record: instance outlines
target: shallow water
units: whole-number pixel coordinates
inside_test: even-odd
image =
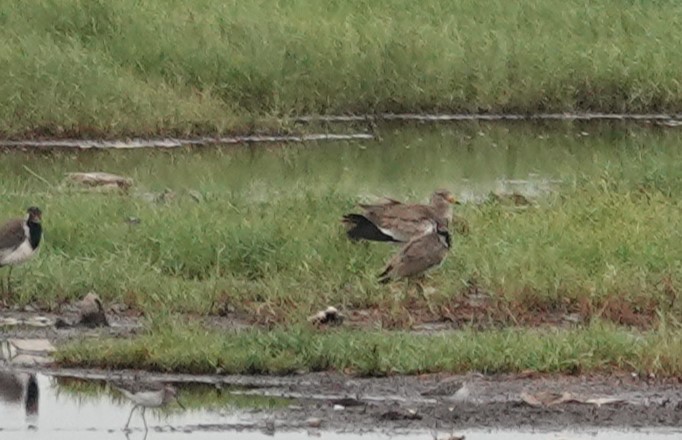
[[[332,191],[363,197],[384,195],[425,199],[435,187],[444,186],[451,188],[465,200],[481,197],[491,191],[517,191],[533,195],[549,190],[559,182],[565,182],[580,176],[598,175],[614,165],[641,162],[643,154],[653,155],[655,160],[666,161],[678,155],[682,133],[673,129],[663,130],[635,124],[611,123],[567,123],[531,124],[519,122],[490,124],[469,122],[443,126],[423,125],[381,125],[377,139],[333,142],[311,142],[304,144],[235,146],[196,149],[186,148],[169,151],[56,151],[48,154],[23,152],[11,149],[0,152],[0,173],[3,183],[0,193],[12,197],[30,191],[38,197],[63,180],[64,173],[72,171],[105,171],[132,177],[138,190],[157,191],[166,188],[173,190],[192,189],[205,193],[248,196],[258,201],[297,191],[326,193]]]
[[[4,372],[0,378],[0,430],[2,439],[17,440],[22,439],[69,439],[74,440],[95,438],[110,439],[144,439],[145,435],[141,418],[137,412],[133,417],[129,434],[122,430],[133,404],[100,384],[90,384],[80,381],[62,381],[40,374],[36,376],[39,393],[37,399],[27,399],[26,384],[28,375],[15,376],[20,389],[9,386],[8,372]],[[188,409],[184,411],[176,406],[162,411],[148,410],[146,415],[149,428],[146,439],[173,439],[186,438],[189,434],[194,439],[218,439],[234,433],[244,439],[323,437],[327,439],[397,439],[412,440],[432,438],[432,432],[390,432],[372,431],[373,427],[348,426],[347,432],[331,432],[323,430],[285,427],[290,421],[273,418],[271,411],[283,405],[295,405],[296,401],[275,400],[264,398],[248,401],[231,401],[230,393],[223,393],[224,399],[217,399],[206,386],[194,388],[182,388],[180,397]],[[680,430],[641,430],[619,431],[605,429],[586,428],[573,432],[490,430],[467,430],[455,433],[465,435],[468,440],[507,439],[511,440],[552,439],[576,440],[589,439],[614,439],[625,440],[645,438],[650,440],[679,438]],[[270,432],[265,429],[267,422],[274,422],[275,430]],[[447,437],[447,432],[439,432],[439,438]],[[280,431],[276,426],[285,426]]]
[[[268,147],[261,146],[160,151],[109,151],[34,153],[7,151],[0,153],[0,207],[13,212],[26,201],[27,195],[49,203],[51,187],[61,181],[67,171],[105,171],[133,177],[138,191],[148,191],[193,189],[205,194],[234,195],[260,201],[302,190],[321,193],[332,191],[362,197],[385,195],[423,199],[437,186],[447,186],[465,200],[477,200],[491,191],[518,191],[531,196],[538,195],[582,176],[595,180],[603,173],[616,172],[645,178],[647,163],[675,164],[679,156],[682,133],[629,125],[607,124],[565,125],[483,124],[470,123],[453,126],[381,127],[381,139]],[[27,415],[23,400],[0,398],[0,439],[142,439],[144,435],[139,414],[132,417],[134,430],[128,437],[122,430],[132,405],[116,394],[99,388],[58,387],[54,379],[39,374],[37,378],[40,392],[37,413]],[[292,403],[288,401],[241,401],[226,394],[214,399],[205,391],[190,393],[189,411],[183,412],[174,406],[169,412],[146,411],[151,429],[147,438],[173,439],[186,437],[189,431],[195,439],[217,439],[238,432],[239,438],[253,439],[272,438],[263,429],[277,406]],[[464,431],[468,439],[661,439],[678,438],[681,433],[666,431],[617,431],[586,429],[578,432]],[[333,439],[431,439],[431,432],[357,434],[364,427],[348,426],[352,433],[324,432],[323,437]],[[310,435],[307,430],[285,431],[277,429],[274,438],[292,439]],[[3,397],[10,389],[0,387]]]

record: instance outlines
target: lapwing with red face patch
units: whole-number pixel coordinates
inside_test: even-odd
[[[23,263],[31,259],[38,249],[42,236],[42,224],[41,226],[42,213],[40,209],[36,207],[31,207],[27,209],[27,215],[23,218],[18,218],[12,219],[0,226],[0,268],[9,266],[9,272],[7,278],[7,293],[11,292],[11,275],[12,267]]]

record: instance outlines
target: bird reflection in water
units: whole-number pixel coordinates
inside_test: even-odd
[[[11,371],[0,371],[0,399],[11,404],[20,405],[24,406],[27,418],[31,426],[34,426],[38,414],[39,406],[39,386],[35,374],[19,373]]]

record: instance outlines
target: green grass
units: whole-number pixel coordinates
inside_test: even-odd
[[[320,333],[296,326],[274,331],[214,332],[190,325],[174,324],[171,316],[151,327],[150,333],[131,340],[90,340],[62,348],[56,357],[61,365],[112,369],[135,368],[166,372],[274,374],[335,370],[360,375],[416,374],[440,372],[460,373],[478,371],[486,374],[513,373],[529,370],[546,373],[570,373],[627,371],[662,375],[682,375],[682,349],[679,330],[660,329],[654,332],[638,333],[597,323],[575,330],[547,330],[511,329],[481,332],[466,330],[457,333],[425,336],[401,332],[351,331],[343,330]]]
[[[682,36],[679,18],[682,6],[676,1],[559,1],[492,2],[435,0],[430,2],[353,0],[318,2],[312,0],[247,2],[208,0],[196,2],[123,0],[118,2],[63,0],[38,0],[29,5],[17,0],[7,0],[0,5],[0,63],[4,80],[0,85],[0,135],[13,137],[39,134],[82,136],[104,136],[238,132],[283,128],[274,117],[313,113],[436,111],[475,112],[524,112],[586,110],[612,112],[678,111],[682,103],[682,88],[676,78],[682,67],[682,58],[676,44]]]
[[[532,170],[561,181],[550,194],[538,196],[536,206],[521,211],[496,203],[467,203],[457,212],[469,222],[471,234],[455,237],[455,246],[442,268],[434,273],[428,284],[435,288],[426,305],[431,309],[449,306],[473,285],[518,311],[563,309],[601,316],[603,307],[614,302],[630,304],[633,313],[651,314],[661,308],[682,313],[682,305],[677,300],[682,274],[680,248],[682,175],[679,165],[678,135],[658,136],[634,129],[629,136],[614,138],[608,126],[587,138],[575,138],[573,130],[543,131],[553,138],[530,136],[523,129],[487,128],[455,150],[451,136],[464,134],[456,130],[432,133],[425,130],[387,133],[383,143],[349,144],[311,148],[292,147],[273,151],[140,152],[73,155],[60,153],[47,155],[7,154],[0,166],[3,183],[0,212],[20,214],[23,207],[35,203],[44,209],[45,239],[38,258],[13,272],[17,288],[12,304],[34,303],[48,310],[94,290],[108,303],[121,301],[145,313],[162,306],[172,312],[214,313],[227,303],[258,321],[299,319],[329,304],[351,309],[377,308],[386,316],[407,318],[410,307],[425,307],[395,295],[403,289],[381,287],[374,278],[395,248],[384,244],[356,245],[346,239],[339,221],[342,214],[354,209],[358,199],[386,194],[405,199],[422,200],[436,187],[447,186],[460,195],[483,196],[497,185],[493,175],[524,179]],[[137,183],[130,194],[99,194],[61,185],[47,186],[24,167],[56,183],[65,171],[100,169],[132,176]],[[176,192],[176,197],[164,203],[150,202],[145,195],[167,187]],[[528,191],[541,186],[542,178],[529,182]],[[130,216],[142,219],[135,227],[124,221]],[[188,194],[196,190],[204,199],[198,203]]]
[[[45,241],[36,259],[13,272],[16,289],[10,305],[30,304],[51,311],[94,290],[107,305],[122,302],[146,316],[146,333],[136,339],[87,341],[63,349],[57,358],[66,365],[149,368],[175,371],[288,372],[296,370],[351,369],[363,374],[473,369],[489,371],[567,371],[616,368],[677,374],[679,324],[682,308],[679,298],[682,281],[680,133],[610,125],[540,127],[473,124],[436,131],[425,129],[384,130],[382,141],[255,149],[31,154],[4,152],[1,167],[0,212],[18,214],[30,203],[44,208]],[[446,185],[468,202],[457,212],[469,222],[470,235],[455,237],[455,246],[445,262],[426,282],[434,290],[423,297],[401,285],[379,286],[375,276],[396,248],[385,244],[352,244],[345,237],[338,219],[359,200],[384,195],[423,201],[434,188]],[[66,171],[94,169],[120,173],[136,180],[129,194],[101,194],[57,184]],[[534,206],[522,210],[499,203],[473,203],[501,185],[497,178],[527,179],[521,189],[534,196]],[[319,334],[303,325],[307,316],[329,305],[337,306],[350,318],[342,330]],[[225,324],[235,317],[218,318],[228,308],[256,327],[243,333],[176,324],[207,315]],[[428,336],[406,333],[416,323],[453,318],[466,330],[451,336]],[[581,317],[584,324],[552,331],[540,324],[563,323],[568,315]],[[473,289],[487,296],[485,307],[473,311],[466,301]],[[165,202],[148,201],[147,194],[169,187],[177,196]],[[542,190],[547,178],[558,180],[547,194]],[[142,219],[136,227],[124,222],[130,215]],[[507,345],[508,355],[499,359],[494,356]],[[190,190],[200,193],[202,201],[191,198]]]

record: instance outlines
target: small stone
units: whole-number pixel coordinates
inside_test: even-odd
[[[333,406],[333,410],[337,411],[341,411],[345,409],[346,408],[342,405],[336,404]]]
[[[155,201],[158,203],[167,203],[172,201],[176,198],[177,194],[173,191],[167,188],[160,193],[156,196]]]
[[[306,422],[307,426],[313,428],[320,428],[322,423],[322,420],[318,418],[310,418],[306,420]]]
[[[189,196],[197,202],[200,203],[204,201],[204,198],[201,193],[195,190],[189,190],[188,193]]]
[[[79,317],[78,324],[87,327],[93,328],[103,326],[109,326],[104,309],[98,295],[90,291],[78,304],[80,312]]]
[[[381,420],[393,421],[406,420],[421,420],[423,417],[413,410],[409,410],[405,411],[400,409],[394,409],[383,413],[380,417]]]
[[[109,308],[112,313],[116,314],[120,314],[128,310],[129,308],[126,304],[122,303],[113,303],[115,304],[111,304]]]
[[[19,324],[19,320],[15,318],[7,317],[9,318],[1,318],[0,321],[0,326],[5,326],[9,327],[12,326],[16,326]]]
[[[30,317],[26,322],[26,324],[32,327],[46,327],[50,325],[51,324],[48,318],[47,318],[43,316],[36,316],[34,317]]]
[[[51,352],[55,351],[55,347],[51,344],[49,340],[45,339],[10,339],[9,343],[19,351],[30,352]]]
[[[60,329],[69,328],[73,326],[74,325],[60,317],[58,318],[57,318],[54,324],[54,328]]]
[[[54,361],[48,356],[43,355],[25,354],[20,354],[11,358],[11,363],[16,366],[32,366],[49,364]]]
[[[73,173],[67,173],[67,177],[73,182],[92,187],[101,186],[111,188],[119,188],[125,190],[131,187],[133,183],[132,179],[104,172],[75,172]]]
[[[430,286],[423,288],[423,295],[431,295],[436,293],[437,291],[437,289],[431,286]]]

